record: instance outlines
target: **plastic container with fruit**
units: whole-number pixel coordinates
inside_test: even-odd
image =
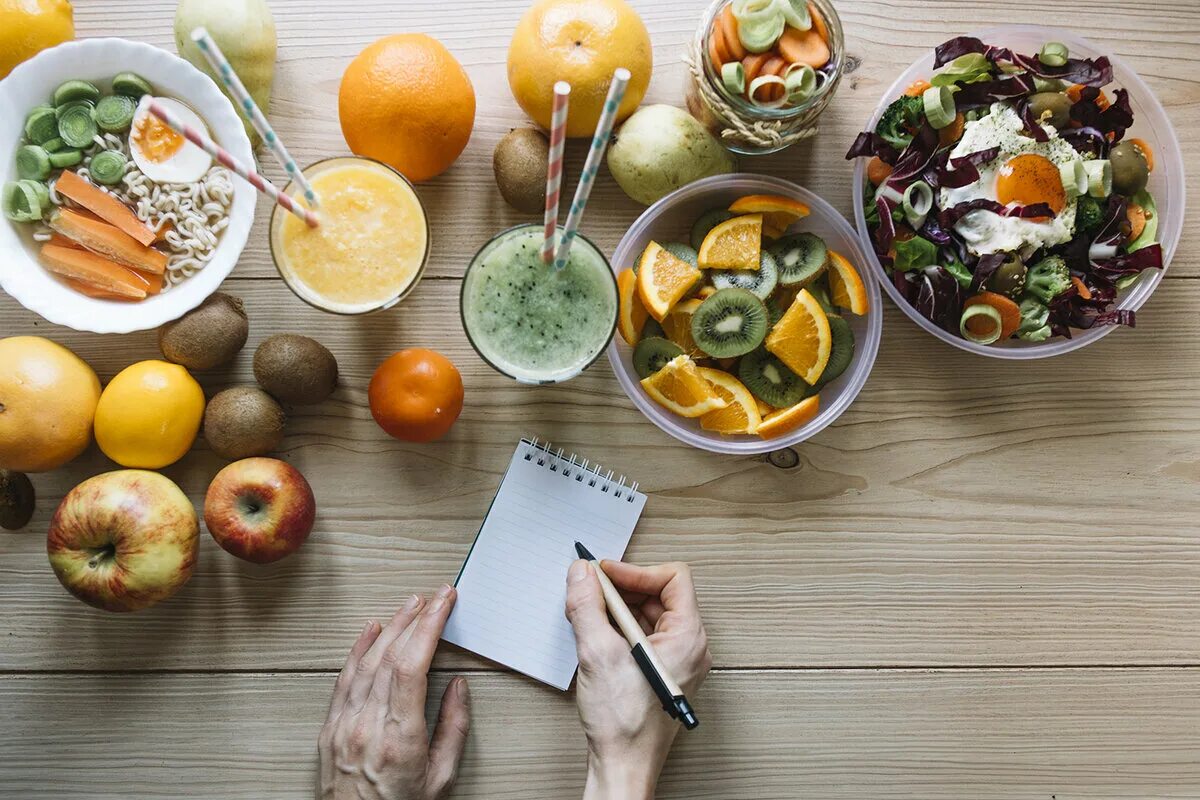
[[[716,0],[705,13],[688,52],[689,73],[685,93],[687,109],[724,145],[735,152],[752,155],[774,152],[816,134],[818,118],[833,96],[845,68],[845,44],[840,20],[830,0]]]
[[[665,432],[690,445],[715,452],[746,454],[767,452],[802,442],[830,424],[849,406],[865,382],[875,358],[883,324],[878,285],[861,277],[865,256],[852,229],[832,207],[811,192],[779,178],[737,173],[694,182],[655,203],[636,220],[619,244],[613,258],[621,299],[617,335],[608,354],[618,380],[636,407]]]

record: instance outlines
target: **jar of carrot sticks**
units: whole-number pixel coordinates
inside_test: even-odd
[[[716,0],[708,9],[685,58],[691,70],[685,95],[688,109],[731,151],[751,155],[775,152],[816,133],[818,117],[832,98],[845,68],[844,38],[840,20],[830,0]]]

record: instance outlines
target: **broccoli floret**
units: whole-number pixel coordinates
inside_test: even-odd
[[[1017,332],[1018,338],[1026,341],[1039,342],[1048,339],[1052,333],[1048,324],[1049,310],[1047,306],[1035,297],[1025,297],[1020,304],[1021,322]]]
[[[1078,200],[1076,214],[1076,229],[1085,232],[1092,232],[1101,224],[1104,214],[1104,210],[1097,199],[1089,195],[1082,195]]]
[[[1025,294],[1034,296],[1043,303],[1048,304],[1056,297],[1066,291],[1071,287],[1069,270],[1063,258],[1059,256],[1048,256],[1029,268],[1025,282]]]
[[[920,96],[902,96],[886,108],[874,131],[897,149],[903,151],[911,142],[916,131],[924,120],[923,100]]]

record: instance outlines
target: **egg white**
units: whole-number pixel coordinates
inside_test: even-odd
[[[212,158],[202,149],[189,141],[184,141],[180,149],[162,161],[154,161],[144,152],[135,134],[142,120],[152,115],[148,107],[150,101],[155,100],[181,121],[208,136],[208,129],[199,115],[186,105],[171,98],[153,98],[146,94],[139,103],[135,113],[129,138],[130,154],[139,171],[152,181],[159,183],[193,183],[201,180],[212,165]]]
[[[1048,142],[1039,142],[1022,134],[1025,125],[1015,110],[1005,103],[995,103],[987,115],[966,123],[963,136],[951,152],[952,159],[994,147],[1000,147],[998,158],[979,166],[980,179],[961,188],[941,188],[939,200],[942,208],[949,208],[959,203],[982,198],[998,200],[996,190],[997,173],[1004,164],[1018,155],[1032,153],[1045,157],[1057,166],[1082,160],[1074,148],[1060,137],[1052,125],[1043,125],[1050,138]],[[1074,236],[1077,201],[1071,197],[1060,213],[1049,219],[1028,219],[1002,216],[986,210],[977,210],[965,215],[953,227],[972,253],[979,255],[1033,250],[1066,242]]]

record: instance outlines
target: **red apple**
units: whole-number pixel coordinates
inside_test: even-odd
[[[180,487],[161,474],[140,470],[121,470],[95,476],[79,484],[66,495],[52,517],[46,547],[53,570],[65,588],[83,602],[108,611],[123,612],[144,609],[176,593],[190,578],[198,551],[199,526],[196,511]]]
[[[253,457],[231,463],[220,471],[209,486],[204,509],[205,523],[216,542],[226,551],[242,559],[257,563],[271,563],[296,551],[308,537],[314,524],[315,501],[310,485],[299,471],[279,459]]]

